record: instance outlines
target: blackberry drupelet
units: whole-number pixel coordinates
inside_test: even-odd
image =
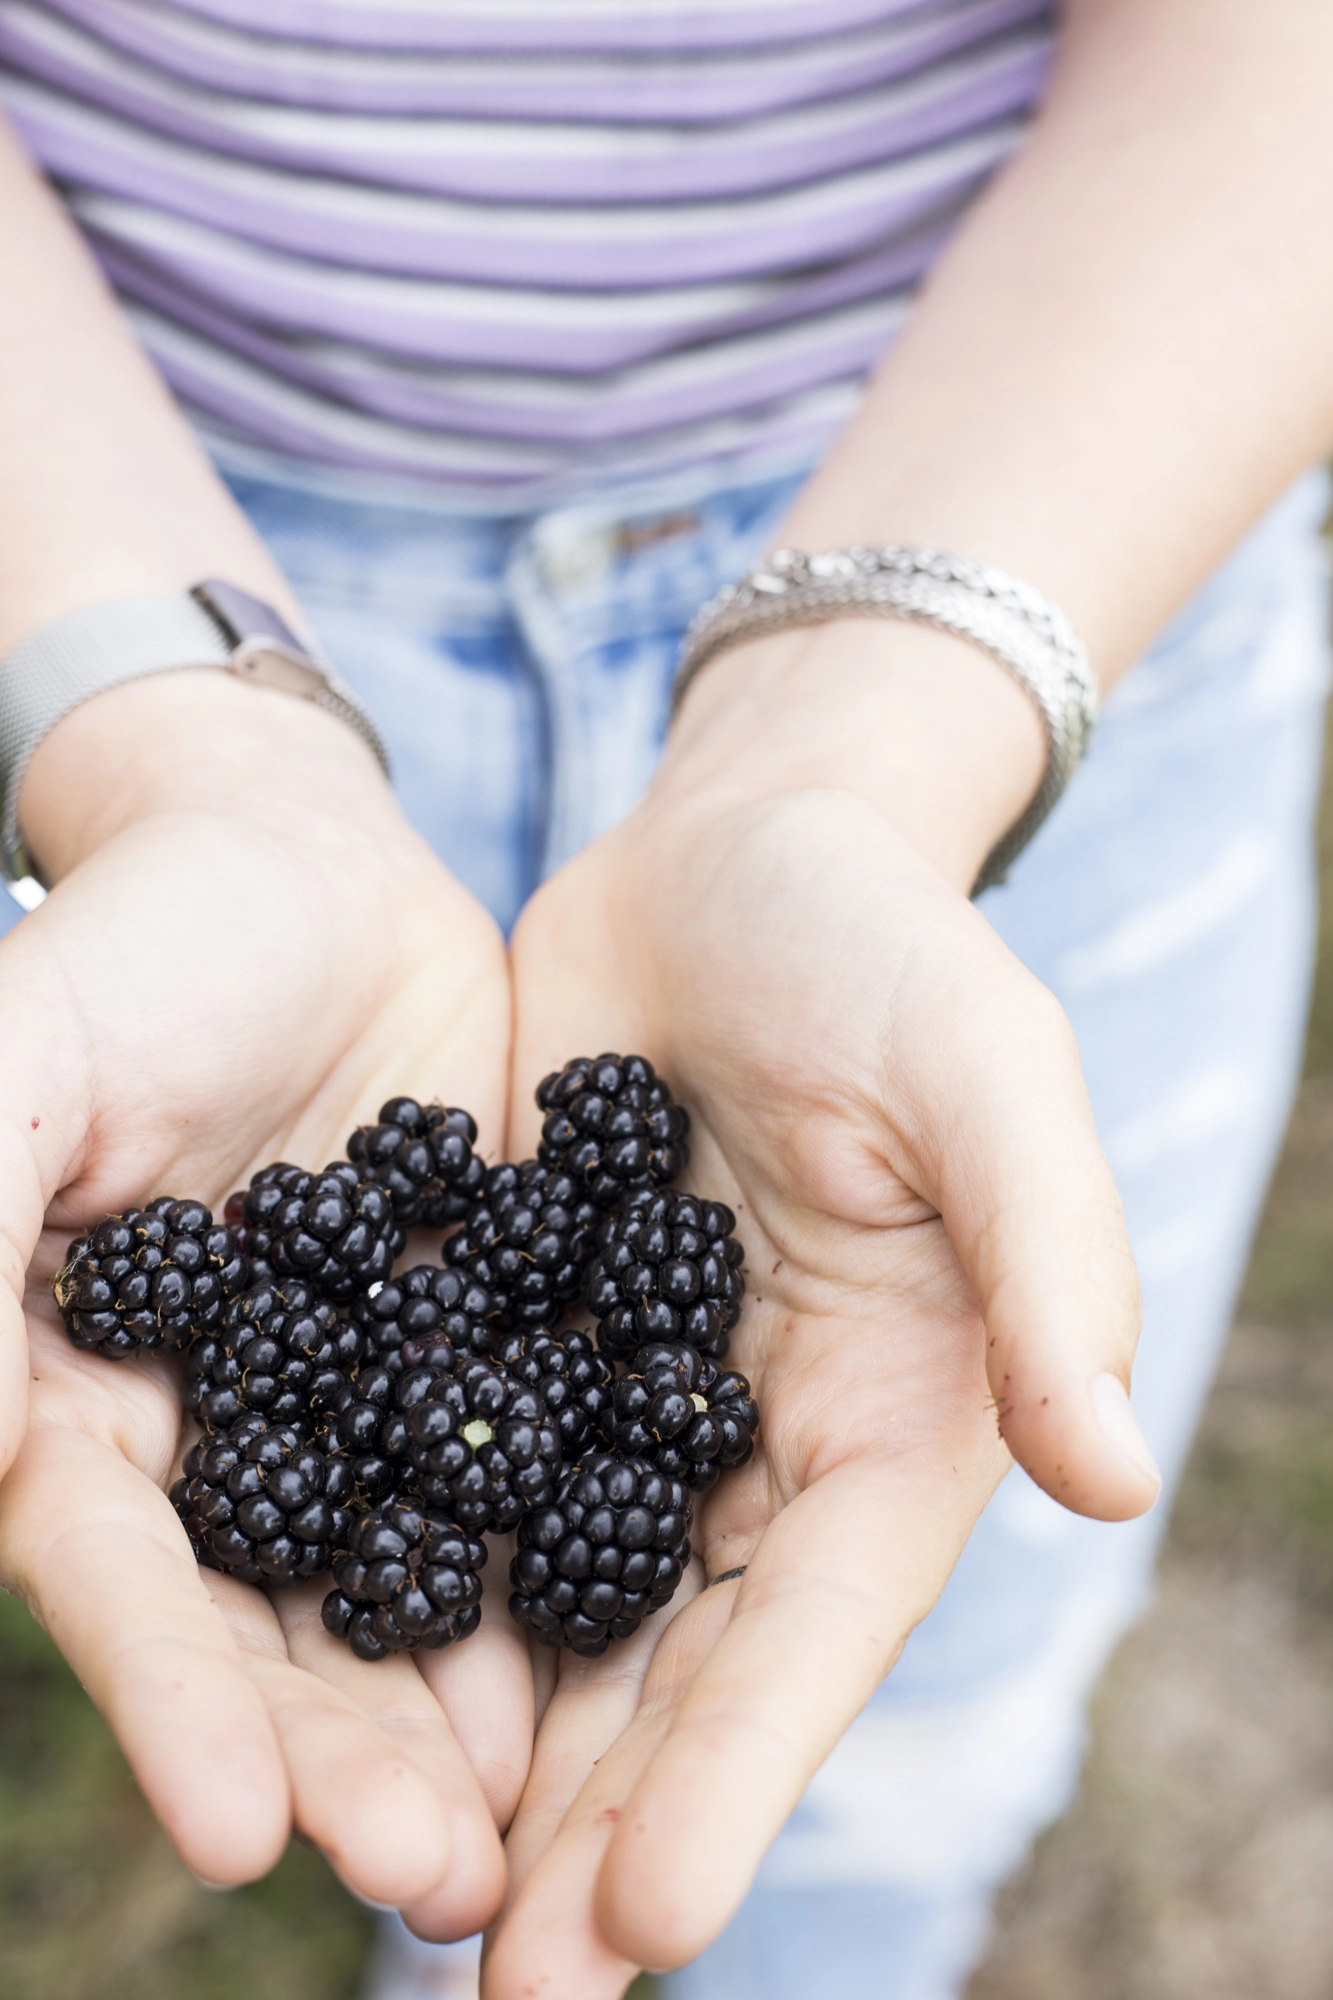
[[[552,1503],[529,1512],[520,1523],[517,1552],[511,1565],[510,1614],[545,1644],[565,1646],[585,1657],[599,1656],[613,1640],[631,1636],[644,1617],[670,1600],[689,1560],[690,1498],[683,1484],[642,1461],[596,1452],[560,1474]]]
[[[245,1411],[257,1411],[274,1424],[308,1425],[307,1420],[329,1405],[360,1358],[364,1341],[358,1329],[306,1280],[294,1278],[264,1278],[226,1306],[219,1332],[198,1338],[187,1352],[186,1405],[209,1431],[227,1430]]]
[[[546,1113],[539,1150],[540,1161],[571,1173],[602,1211],[613,1208],[628,1188],[666,1186],[679,1178],[688,1163],[688,1114],[673,1098],[646,1058],[606,1053],[594,1059],[578,1057],[544,1079],[535,1093],[538,1106]]]
[[[394,1504],[361,1515],[351,1526],[348,1552],[334,1564],[335,1590],[326,1597],[322,1610],[323,1624],[332,1635],[346,1638],[357,1656],[372,1661],[412,1647],[438,1648],[470,1636],[480,1623],[481,1572],[487,1556],[484,1545],[442,1516],[404,1504]]]
[[[182,1476],[171,1489],[171,1500],[188,1533],[199,1562],[251,1583],[288,1584],[325,1572],[347,1539],[351,1473],[346,1461],[319,1448],[288,1427],[272,1427],[259,1415],[245,1415],[229,1432],[204,1438],[185,1455]]]
[[[463,1270],[422,1264],[390,1280],[352,1303],[351,1316],[365,1339],[367,1359],[376,1359],[392,1370],[422,1362],[433,1346],[445,1341],[457,1351],[489,1352],[499,1334],[495,1322],[499,1307],[493,1295]]]
[[[423,1226],[438,1229],[461,1220],[481,1190],[485,1166],[472,1149],[478,1136],[475,1122],[467,1111],[434,1103],[426,1106],[409,1097],[394,1097],[381,1106],[377,1124],[360,1127],[348,1139],[348,1158],[368,1178],[385,1188],[391,1197],[396,1218],[404,1227]]]
[[[722,1373],[693,1349],[682,1344],[656,1343],[644,1347],[634,1358],[631,1371],[615,1383],[610,1409],[603,1415],[601,1434],[608,1446],[621,1455],[641,1457],[698,1492],[709,1490],[723,1471],[741,1466],[752,1456],[759,1415],[746,1377],[732,1372]]]
[[[617,1211],[603,1222],[597,1237],[597,1253],[585,1275],[584,1298],[598,1320],[597,1337],[602,1351],[615,1359],[627,1359],[647,1341],[685,1342],[716,1361],[725,1355],[744,1291],[743,1247],[734,1235],[735,1216],[727,1205],[677,1193],[642,1190],[625,1195]]]
[[[518,1165],[504,1164],[487,1171],[482,1192],[459,1231],[446,1242],[444,1254],[451,1266],[467,1273],[500,1301],[500,1325],[551,1325],[565,1303],[577,1297],[585,1265],[592,1254],[600,1213],[569,1175],[533,1160]]]
[[[400,1384],[411,1384],[419,1373],[429,1373],[429,1382],[405,1413],[413,1489],[427,1507],[449,1513],[471,1532],[508,1532],[527,1510],[547,1503],[560,1462],[560,1434],[546,1411],[542,1391],[514,1377],[495,1363],[476,1356],[455,1356],[448,1370],[438,1364],[405,1373]]]
[[[599,1441],[601,1417],[611,1402],[611,1370],[586,1334],[571,1329],[554,1336],[543,1328],[499,1335],[493,1358],[517,1378],[542,1391],[546,1408],[559,1433],[563,1461],[574,1462]]]
[[[258,1274],[307,1277],[326,1298],[342,1302],[387,1279],[405,1238],[387,1189],[362,1177],[350,1162],[333,1162],[317,1175],[279,1161],[255,1174],[248,1188],[229,1197],[226,1212]]]
[[[52,1286],[72,1344],[114,1359],[145,1349],[183,1346],[196,1334],[218,1326],[224,1305],[249,1282],[249,1269],[231,1229],[214,1223],[210,1210],[198,1201],[161,1197],[141,1209],[133,1208],[100,1221],[87,1235],[73,1241]]]

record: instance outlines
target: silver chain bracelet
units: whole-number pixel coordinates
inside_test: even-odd
[[[1064,615],[1030,586],[993,567],[934,549],[894,544],[809,555],[789,548],[777,551],[741,581],[720,591],[697,615],[686,633],[672,695],[673,719],[697,673],[722,650],[759,636],[845,617],[878,616],[903,619],[941,629],[981,647],[1019,682],[1039,707],[1049,749],[1043,779],[1029,806],[987,856],[971,894],[1004,881],[1011,865],[1055,806],[1083,755],[1099,713],[1098,691],[1086,651]]]

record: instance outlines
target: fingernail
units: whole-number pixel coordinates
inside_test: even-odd
[[[1161,1488],[1161,1475],[1132,1410],[1129,1397],[1118,1377],[1108,1371],[1093,1377],[1090,1390],[1094,1411],[1103,1434],[1130,1458],[1138,1469]]]
[[[229,1893],[238,1885],[212,1881],[191,1868],[191,1873],[200,1887],[212,1893]]]

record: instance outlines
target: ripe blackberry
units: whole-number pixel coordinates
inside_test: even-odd
[[[631,1372],[615,1383],[610,1408],[602,1417],[601,1434],[608,1446],[620,1455],[640,1457],[699,1492],[712,1488],[723,1470],[739,1467],[752,1456],[759,1415],[746,1377],[732,1372],[722,1373],[693,1349],[682,1344],[656,1343],[644,1347],[634,1358]]]
[[[509,1601],[510,1614],[544,1644],[563,1645],[588,1658],[602,1654],[613,1639],[629,1638],[646,1616],[670,1600],[689,1560],[690,1499],[684,1485],[643,1461],[596,1453],[561,1473],[551,1504],[533,1510],[520,1522],[517,1551],[509,1574],[515,1590]]]
[[[599,1212],[570,1176],[533,1160],[518,1165],[504,1164],[488,1170],[479,1199],[469,1211],[462,1228],[444,1246],[449,1264],[467,1273],[499,1300],[501,1325],[551,1325],[562,1305],[578,1296],[584,1268],[593,1251]]]
[[[598,1442],[600,1421],[611,1400],[611,1370],[586,1334],[571,1329],[554,1336],[543,1328],[530,1331],[514,1331],[498,1337],[493,1358],[515,1377],[542,1391],[547,1412],[559,1432],[562,1460],[573,1463]]]
[[[319,1448],[287,1427],[271,1427],[262,1416],[246,1415],[224,1435],[204,1437],[185,1456],[182,1477],[172,1486],[170,1498],[190,1537],[198,1562],[252,1583],[289,1584],[327,1571],[347,1536],[351,1473],[346,1461]]]
[[[603,1211],[613,1208],[627,1188],[664,1186],[678,1180],[688,1163],[688,1113],[672,1099],[670,1091],[645,1058],[607,1053],[593,1059],[578,1057],[544,1079],[535,1093],[538,1106],[546,1112],[539,1149],[540,1161],[571,1173]]]
[[[646,1341],[685,1342],[716,1361],[725,1355],[744,1291],[743,1247],[734,1235],[735,1215],[725,1204],[697,1199],[691,1195],[643,1190],[628,1194],[598,1232],[596,1256],[585,1274],[584,1298],[598,1320],[597,1337],[603,1352],[616,1359],[628,1359]]]
[[[273,1424],[301,1424],[328,1405],[360,1358],[363,1342],[360,1332],[331,1302],[321,1299],[312,1283],[296,1278],[263,1279],[227,1305],[219,1332],[198,1338],[187,1352],[186,1404],[208,1431],[225,1430],[247,1411],[259,1411]]]
[[[259,1274],[306,1277],[329,1299],[344,1301],[387,1279],[405,1238],[388,1191],[373,1181],[363,1180],[350,1162],[333,1162],[317,1175],[279,1161],[255,1174],[246,1190],[231,1195],[225,1212]]]
[[[461,1220],[481,1189],[485,1169],[473,1150],[478,1128],[468,1112],[435,1103],[424,1107],[411,1097],[395,1097],[381,1106],[378,1123],[360,1127],[348,1138],[348,1158],[368,1178],[387,1189],[400,1225],[440,1228]]]
[[[405,1414],[414,1490],[427,1507],[447,1512],[472,1532],[508,1532],[527,1510],[547,1503],[560,1462],[560,1438],[555,1424],[547,1414],[542,1393],[481,1356],[455,1356],[447,1369],[436,1364],[405,1373],[400,1384],[408,1384],[420,1373],[429,1373],[428,1385]]]
[[[322,1609],[323,1624],[332,1635],[346,1638],[359,1658],[376,1661],[391,1652],[417,1647],[438,1648],[468,1637],[480,1624],[481,1572],[487,1553],[484,1545],[442,1516],[404,1504],[394,1504],[359,1516],[350,1528],[348,1552],[333,1565],[337,1588],[326,1597]]]
[[[450,1348],[442,1346],[432,1351],[431,1362],[408,1370],[378,1358],[367,1360],[335,1395],[318,1433],[329,1449],[346,1456],[352,1473],[356,1506],[377,1508],[402,1498],[410,1503],[414,1474],[410,1464],[406,1413],[424,1394],[435,1372],[446,1372],[454,1357]]]
[[[249,1269],[231,1229],[214,1223],[210,1210],[198,1201],[161,1197],[142,1209],[133,1208],[101,1220],[88,1234],[73,1241],[52,1286],[72,1344],[114,1359],[145,1349],[183,1346],[195,1334],[218,1326],[224,1304],[249,1282]]]
[[[422,1264],[391,1280],[352,1303],[351,1316],[364,1337],[367,1358],[373,1357],[392,1370],[421,1363],[433,1346],[444,1340],[457,1351],[489,1352],[497,1336],[498,1301],[465,1271]]]

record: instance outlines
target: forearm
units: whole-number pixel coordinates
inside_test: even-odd
[[[0,657],[29,632],[71,610],[117,596],[187,587],[205,574],[222,574],[295,612],[283,577],[210,466],[134,337],[59,201],[40,179],[8,131],[0,124],[0,215],[3,219],[3,281],[0,285]]]
[[[73,610],[117,597],[184,589],[207,575],[221,575],[277,605],[299,625],[301,612],[282,574],[212,468],[138,344],[68,219],[8,133],[0,128],[0,215],[3,219],[4,265],[0,293],[0,657],[27,634]],[[304,703],[205,671],[128,684],[69,714],[35,752],[20,799],[23,832],[52,880],[134,817],[181,802],[251,807],[272,819],[325,804],[336,810],[379,811],[389,799],[365,746],[342,723]]]
[[[780,538],[808,549],[897,539],[928,542],[1000,564],[1051,595],[1083,635],[1104,686],[1117,677],[1290,478],[1333,443],[1333,264],[1311,251],[1326,235],[1325,192],[1333,180],[1333,12],[1311,0],[1073,0],[1051,92],[1027,144],[959,231],[854,421],[798,500]],[[685,713],[682,739],[722,761],[734,726],[747,762],[768,751],[810,783],[839,772],[905,818],[930,821],[960,874],[1031,795],[1040,769],[1041,735],[1007,677],[954,642],[897,627],[857,625],[753,647],[706,670]]]

